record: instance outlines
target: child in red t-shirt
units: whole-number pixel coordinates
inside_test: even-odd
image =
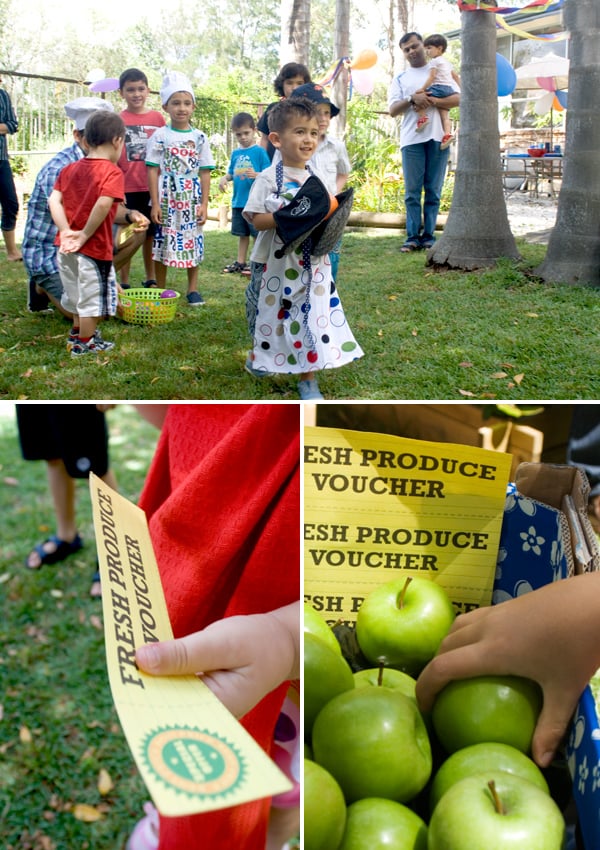
[[[127,106],[120,113],[126,127],[125,143],[118,165],[124,171],[126,201],[128,209],[136,210],[150,218],[150,198],[147,169],[145,164],[147,141],[157,129],[166,125],[165,119],[161,112],[146,108],[146,101],[149,93],[148,80],[144,72],[136,68],[129,68],[121,73],[119,80],[119,91]],[[156,287],[156,283],[152,250],[155,226],[151,223],[146,233],[146,238],[142,250],[146,280],[143,285],[147,287]],[[120,270],[121,285],[126,288],[129,283],[129,272],[130,264],[128,261]]]
[[[51,214],[58,229],[56,243],[59,247],[57,260],[64,291],[61,302],[64,308],[73,315],[73,324],[68,343],[72,357],[113,349],[114,344],[103,340],[97,326],[101,319],[116,314],[117,290],[113,264],[113,239],[112,228],[118,205],[124,198],[123,173],[117,166],[124,142],[125,126],[121,118],[113,112],[100,111],[88,118],[85,131],[89,151],[86,157],[64,168],[60,173],[48,201]]]

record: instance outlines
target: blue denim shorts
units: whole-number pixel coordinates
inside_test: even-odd
[[[234,207],[231,211],[231,234],[239,237],[250,236],[256,239],[257,233],[256,229],[243,217],[243,208],[239,207]]]

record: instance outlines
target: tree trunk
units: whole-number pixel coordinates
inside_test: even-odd
[[[349,57],[350,23],[350,0],[336,0],[334,44],[335,57],[339,60],[343,57]],[[333,83],[331,100],[341,110],[333,121],[336,135],[342,139],[345,130],[346,120],[348,85],[348,70],[344,67]]]
[[[570,32],[570,68],[563,182],[559,194],[556,224],[551,234],[545,259],[537,271],[545,281],[600,286],[600,55],[598,51],[598,40],[600,36],[600,8],[597,0],[567,0],[564,9],[565,25]]]
[[[281,65],[291,62],[301,63],[308,67],[309,61],[310,31],[310,15],[311,7],[310,0],[281,0],[281,26],[280,59]]]
[[[468,270],[481,267],[493,266],[499,257],[519,258],[519,254],[509,224],[503,191],[498,122],[496,66],[496,32],[494,15],[481,11],[466,11],[461,13],[462,44],[460,121],[459,130],[458,159],[453,197],[446,226],[441,237],[428,254],[428,264]]]

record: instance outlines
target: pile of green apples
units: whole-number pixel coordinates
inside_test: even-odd
[[[306,603],[304,614],[304,712],[305,730],[303,850],[562,850],[566,823],[541,771],[528,755],[542,700],[537,683],[514,677],[482,677],[452,682],[440,691],[430,716],[421,715],[415,695],[416,676],[436,653],[455,618],[454,608],[445,591],[431,580],[417,578],[384,583],[367,595],[357,615],[355,637],[362,658],[372,666],[353,671],[335,634],[322,615]]]

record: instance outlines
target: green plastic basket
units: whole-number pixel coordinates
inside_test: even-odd
[[[152,325],[168,323],[174,319],[178,302],[180,298],[180,293],[176,293],[175,297],[161,298],[162,289],[132,288],[123,292],[119,295],[118,316],[126,322],[141,325]]]

